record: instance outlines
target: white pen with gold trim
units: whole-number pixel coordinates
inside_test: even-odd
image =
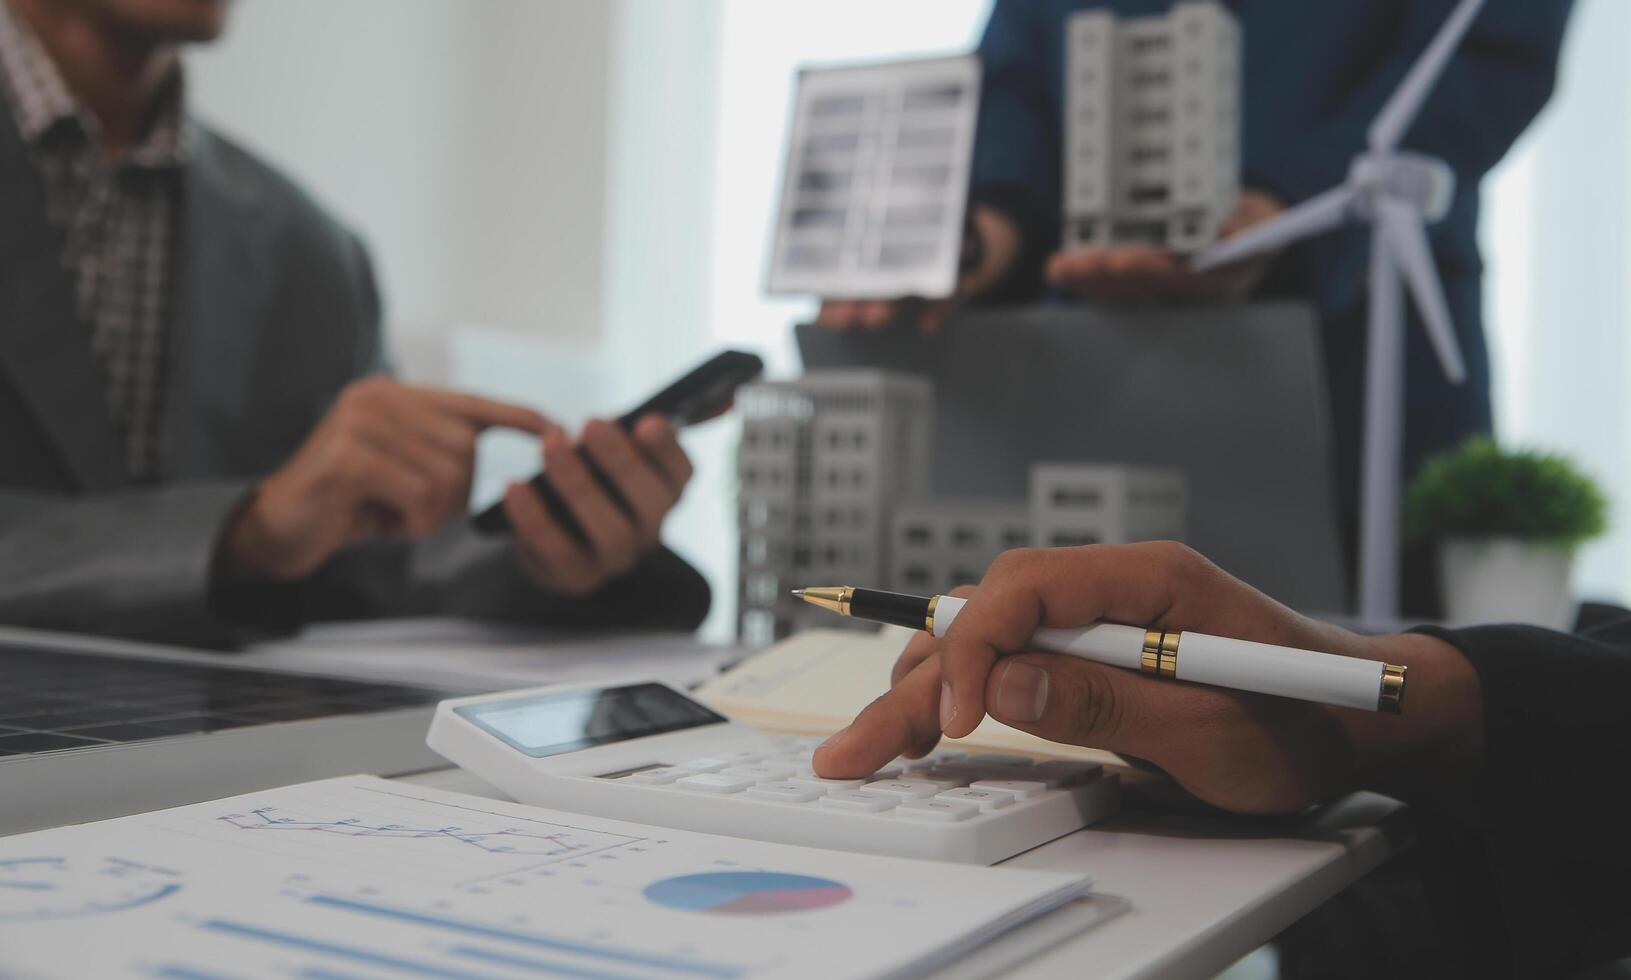
[[[1376,661],[1185,631],[1166,631],[1099,622],[1082,628],[1037,630],[1027,647],[1032,650],[1068,655],[1165,678],[1351,708],[1397,714],[1401,713],[1407,668]],[[965,604],[965,599],[941,595],[924,597],[845,586],[798,589],[793,594],[803,600],[847,616],[923,630],[942,638]]]

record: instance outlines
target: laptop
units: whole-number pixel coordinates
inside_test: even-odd
[[[807,324],[796,329],[804,369],[878,368],[924,375],[935,385],[934,492],[939,495],[1026,498],[1029,465],[1040,461],[1149,464],[1181,468],[1187,476],[1187,542],[1231,573],[1291,606],[1313,614],[1345,614],[1352,604],[1336,515],[1328,402],[1317,318],[1305,305],[1284,303],[1213,308],[1124,311],[1064,306],[966,312],[932,338],[907,328],[836,333]]]
[[[302,781],[361,772],[391,775],[444,767],[445,763],[425,745],[425,734],[438,701],[472,691],[369,681],[295,670],[239,667],[229,655],[15,628],[0,628],[0,835],[141,812]]]

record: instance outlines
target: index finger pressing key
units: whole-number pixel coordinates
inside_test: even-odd
[[[937,722],[940,685],[940,671],[937,662],[927,661],[920,665],[899,684],[867,706],[847,728],[833,736],[816,751],[813,763],[818,774],[831,778],[850,778],[869,775],[899,755],[922,755],[932,750],[941,737]]]

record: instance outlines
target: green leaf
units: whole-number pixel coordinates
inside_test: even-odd
[[[1487,436],[1471,439],[1455,451],[1429,459],[1408,491],[1403,510],[1405,536],[1414,541],[1450,537],[1512,537],[1554,544],[1571,549],[1602,534],[1608,526],[1608,501],[1595,482],[1564,456],[1531,450],[1504,450]]]

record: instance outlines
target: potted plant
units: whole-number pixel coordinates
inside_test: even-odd
[[[1428,460],[1407,494],[1404,515],[1406,534],[1414,540],[1436,540],[1439,546],[1439,572],[1446,619],[1453,623],[1525,622],[1560,629],[1571,627],[1576,607],[1568,589],[1574,553],[1578,546],[1603,533],[1607,525],[1607,500],[1594,482],[1565,457],[1535,451],[1502,449],[1490,438],[1475,438],[1454,451]]]

